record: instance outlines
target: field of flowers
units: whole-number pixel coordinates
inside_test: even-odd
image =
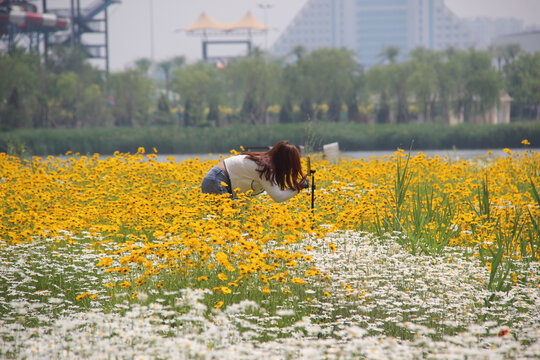
[[[72,154],[65,160],[56,157],[23,159],[0,153],[0,317],[0,358],[53,358],[298,359],[366,359],[465,358],[516,359],[540,357],[540,154],[524,149],[522,153],[505,150],[505,157],[489,153],[472,160],[452,160],[446,157],[410,156],[401,149],[391,156],[330,162],[317,155],[311,159],[316,171],[315,209],[311,210],[311,194],[307,191],[282,204],[273,203],[267,196],[243,196],[238,200],[199,193],[201,179],[216,160],[157,161],[156,148],[148,155],[142,147],[136,154],[117,153],[109,157]]]

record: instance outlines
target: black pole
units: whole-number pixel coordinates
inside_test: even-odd
[[[313,212],[314,208],[314,199],[315,181],[314,174],[315,172],[316,171],[311,168],[311,159],[308,155],[307,162],[307,172],[308,172],[307,176],[310,176],[311,174],[311,209]]]
[[[311,176],[311,209],[313,212],[314,208],[315,188],[315,178],[314,176],[315,170],[310,170]]]

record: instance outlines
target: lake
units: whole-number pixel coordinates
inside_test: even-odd
[[[456,150],[451,149],[447,150],[434,150],[414,151],[410,152],[413,156],[421,153],[431,157],[439,156],[442,157],[448,156],[449,159],[454,160],[464,160],[471,159],[483,156],[486,156],[489,150],[485,149],[463,150]],[[180,162],[189,159],[193,159],[198,157],[202,160],[211,160],[220,158],[220,154],[158,154],[158,161],[168,161],[167,157],[174,157],[176,162]],[[349,158],[356,159],[387,156],[394,154],[396,151],[345,151],[340,154],[342,158]],[[501,148],[496,150],[492,150],[492,156],[508,156]],[[524,152],[524,149],[510,149],[514,152]],[[538,152],[540,149],[526,149],[531,152]],[[228,154],[224,154],[223,155],[228,156]]]

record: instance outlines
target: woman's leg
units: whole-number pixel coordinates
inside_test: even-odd
[[[232,194],[231,186],[230,181],[227,175],[221,168],[215,166],[208,171],[203,180],[201,185],[201,189],[203,193],[221,194],[228,193]],[[223,183],[228,184],[224,187]]]

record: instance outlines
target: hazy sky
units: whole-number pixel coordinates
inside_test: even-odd
[[[122,70],[132,65],[136,59],[144,57],[151,58],[153,48],[154,61],[163,61],[182,54],[191,62],[202,58],[201,37],[191,36],[179,30],[191,25],[203,11],[216,20],[224,22],[231,22],[239,19],[250,10],[259,20],[272,28],[268,35],[253,36],[254,44],[264,49],[268,43],[269,47],[308,0],[123,0],[121,4],[109,6],[109,37],[111,70]],[[447,5],[458,17],[470,17],[485,16],[494,18],[499,17],[513,17],[521,19],[528,25],[533,24],[540,25],[540,0],[445,0]],[[48,0],[49,8],[69,5],[69,0]],[[272,4],[271,8],[264,10],[259,4]],[[83,5],[94,1],[92,0],[81,0]],[[153,11],[153,28],[151,24],[151,15]],[[151,35],[153,31],[153,42]]]

